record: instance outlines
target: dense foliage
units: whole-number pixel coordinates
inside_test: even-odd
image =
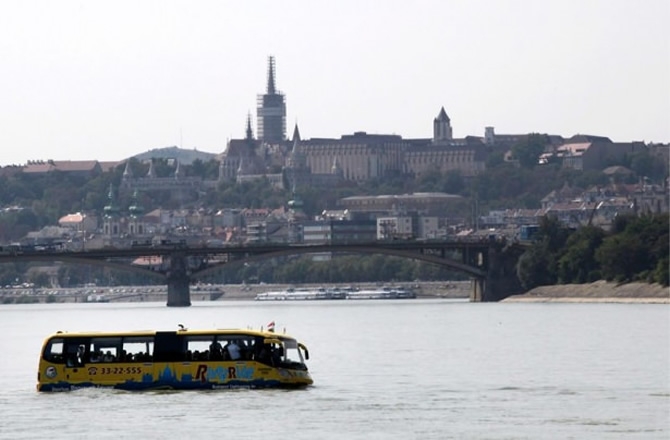
[[[580,283],[590,282],[600,279],[618,282],[642,281],[659,283],[665,286],[669,286],[670,220],[668,214],[661,215],[627,216],[618,217],[611,232],[607,233],[600,228],[589,226],[573,231],[563,227],[553,218],[545,218],[541,223],[537,238],[528,251],[520,258],[517,269],[518,276],[524,288],[528,289],[541,285]]]

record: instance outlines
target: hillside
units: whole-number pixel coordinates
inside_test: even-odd
[[[192,164],[195,160],[199,159],[204,162],[208,162],[210,160],[215,159],[217,155],[214,153],[205,152],[194,149],[192,150],[180,148],[175,146],[159,148],[152,149],[146,152],[135,155],[134,158],[140,161],[145,161],[158,158],[161,159],[177,159],[181,164],[188,165]]]

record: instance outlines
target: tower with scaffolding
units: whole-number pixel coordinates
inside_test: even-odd
[[[270,143],[281,143],[285,141],[286,137],[286,110],[285,95],[276,89],[275,80],[275,61],[273,56],[270,56],[268,62],[268,68],[267,89],[265,94],[258,95],[257,100],[257,111],[258,139],[263,142]]]

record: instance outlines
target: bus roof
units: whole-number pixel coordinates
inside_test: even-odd
[[[235,329],[180,329],[172,331],[170,330],[143,330],[121,331],[105,331],[71,332],[59,331],[49,336],[51,338],[102,337],[114,337],[153,336],[158,333],[173,332],[182,335],[194,336],[207,335],[241,335],[257,337],[287,339],[295,339],[291,336],[286,334],[258,330],[237,328]]]

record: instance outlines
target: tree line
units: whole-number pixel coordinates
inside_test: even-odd
[[[594,226],[587,226],[574,230],[565,227],[553,217],[543,217],[535,241],[519,260],[517,268],[517,276],[526,290],[543,285],[590,283],[601,279],[621,283],[639,281],[669,286],[670,221],[669,214],[649,214],[640,216],[628,215],[617,216],[609,232]]]

